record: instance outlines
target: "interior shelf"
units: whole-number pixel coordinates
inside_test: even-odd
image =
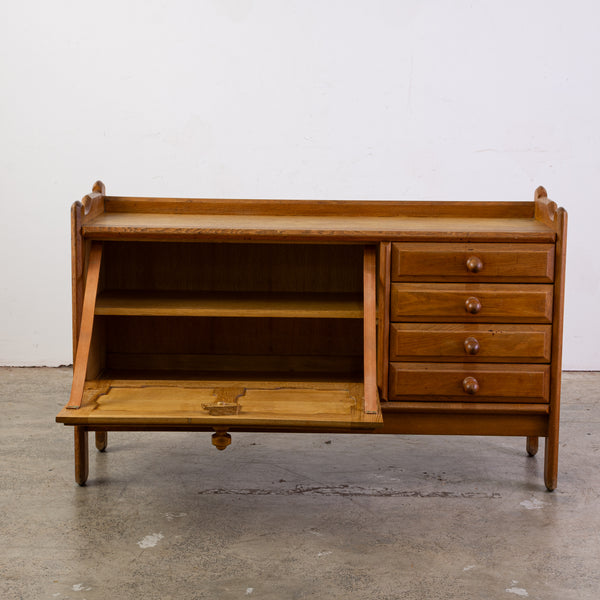
[[[95,315],[164,316],[242,317],[322,318],[363,319],[363,295],[350,293],[326,293],[238,292],[153,291],[140,290],[111,290],[101,293],[96,300]]]

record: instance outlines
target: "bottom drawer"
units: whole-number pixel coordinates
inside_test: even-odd
[[[452,401],[542,403],[548,402],[550,382],[550,367],[546,365],[500,364],[455,364],[392,362],[389,371],[389,400],[420,401]]]

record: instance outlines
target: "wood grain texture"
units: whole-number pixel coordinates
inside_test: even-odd
[[[112,317],[97,317],[106,319],[106,351],[107,367],[115,369],[149,368],[166,369],[230,370],[237,360],[242,368],[253,366],[259,370],[279,370],[287,368],[298,368],[304,371],[314,368],[322,371],[337,368],[349,369],[348,373],[363,373],[363,322],[359,319],[326,319],[207,317]]]
[[[99,316],[94,316],[94,320],[91,340],[89,349],[88,364],[86,375],[86,379],[95,379],[106,367],[107,350],[106,343],[106,321],[105,317]]]
[[[557,219],[558,209],[557,204],[548,198],[546,190],[541,186],[535,190],[534,196],[535,212],[534,210],[535,219],[557,232],[561,231],[558,217]]]
[[[455,411],[442,413],[433,411],[419,412],[406,412],[401,409],[397,410],[391,402],[381,404],[384,411],[384,426],[374,433],[412,435],[465,435],[488,436],[545,436],[547,432],[547,425],[548,415],[519,413],[514,414],[481,412],[465,413],[464,405],[459,405]]]
[[[81,225],[83,209],[83,205],[79,202],[75,202],[71,207],[71,274],[72,296],[72,328],[73,364],[75,361],[80,328],[83,303],[85,277],[84,276],[84,248],[83,237],[81,231]]]
[[[387,401],[388,393],[389,344],[390,308],[390,294],[391,242],[383,242],[379,246],[378,281],[378,292],[377,296],[378,304],[378,322],[377,326],[378,348],[377,352],[378,364],[377,371],[380,400]]]
[[[531,403],[482,403],[433,401],[414,403],[416,402],[390,401],[385,404],[385,412],[420,413],[463,413],[464,415],[479,414],[507,414],[518,415],[522,414],[539,415],[546,415],[550,412],[547,404]]]
[[[549,365],[496,364],[409,363],[390,363],[389,400],[416,401],[440,401],[460,402],[549,403],[550,375]],[[478,388],[475,393],[469,394],[462,383],[469,377],[477,380]]]
[[[198,292],[130,290],[109,290],[99,296],[96,304],[95,315],[170,316],[239,317],[308,318],[324,318],[363,319],[362,297],[356,294],[257,292]]]
[[[463,362],[512,362],[545,363],[550,362],[551,338],[551,325],[509,324],[504,325],[421,323],[392,323],[390,338],[390,359],[397,361],[410,361],[442,362],[446,361]],[[477,340],[479,348],[476,353],[470,354],[465,350],[466,342],[471,338]]]
[[[110,196],[105,198],[105,212],[158,214],[188,214],[270,215],[289,216],[298,215],[321,216],[371,216],[376,217],[429,218],[433,216],[441,218],[491,218],[534,219],[534,204],[530,202],[512,202],[468,201],[464,202],[440,201],[427,202],[413,201],[385,201],[325,200],[261,199],[170,198],[159,198]]]
[[[364,292],[363,296],[364,306],[363,334],[364,352],[364,409],[366,413],[375,414],[380,413],[377,385],[377,305],[376,298],[377,280],[376,247],[367,245],[364,250]]]
[[[106,276],[105,289],[122,290],[206,292],[339,293],[363,294],[363,247],[359,245],[230,243],[181,243],[105,242],[104,270]]]
[[[95,219],[105,213],[105,186],[101,181],[97,181],[93,186],[92,192],[84,196],[83,197],[80,203],[82,207],[82,225]]]
[[[287,373],[296,375],[305,374],[328,374],[332,376],[363,374],[363,356],[332,355],[252,354],[212,354],[156,353],[152,352],[135,354],[112,352],[106,356],[107,369],[122,371],[152,370],[157,375],[164,371],[184,371],[201,377],[223,375],[229,373],[243,372],[247,374],[256,373],[264,373],[284,375]]]
[[[108,443],[108,432],[104,431],[96,431],[95,434],[95,444],[98,451],[103,452],[106,450]]]
[[[552,319],[553,286],[540,284],[478,284],[474,283],[456,284],[421,283],[394,283],[391,287],[391,319],[395,321],[416,321],[506,323],[550,323]]]
[[[536,455],[538,451],[539,445],[539,438],[536,436],[528,436],[526,439],[526,451],[528,455],[532,457]]]
[[[105,208],[104,204],[105,186],[100,180],[93,185],[92,193],[84,196],[81,201],[74,202],[71,207],[71,266],[72,288],[72,330],[73,352],[73,363],[75,361],[82,314],[85,279],[85,272],[89,250],[89,244],[84,244],[82,229],[83,223],[95,218],[103,213]]]
[[[562,208],[558,208],[556,215],[556,225],[558,233],[556,245],[554,299],[553,342],[552,352],[550,413],[548,433],[545,444],[545,459],[544,470],[546,487],[550,492],[557,487],[558,467],[559,432],[561,384],[562,361],[564,297],[566,266],[567,212]]]
[[[554,242],[555,234],[544,224],[534,219],[486,218],[376,217],[363,215],[355,216],[264,215],[182,214],[129,213],[105,212],[83,226],[84,236],[89,239],[112,240],[142,240],[163,241],[182,240],[207,241],[286,241],[326,243],[350,242],[357,243],[377,243],[383,240],[433,240],[438,239],[462,241],[499,241]]]
[[[81,486],[85,486],[89,473],[89,461],[88,438],[88,432],[85,427],[76,426],[74,428],[74,432],[75,482]]]
[[[418,243],[393,243],[392,248],[392,281],[428,281],[433,282],[456,281],[482,282],[549,283],[553,281],[554,267],[554,244],[492,244]],[[469,271],[468,261],[477,257],[482,263],[481,270]]]
[[[87,382],[81,409],[74,411],[64,408],[57,417],[57,422],[79,425],[100,425],[108,427],[115,425],[218,425],[286,427],[301,430],[306,427],[325,430],[341,428],[352,429],[372,429],[382,422],[381,413],[365,414],[363,400],[364,388],[362,383],[338,381],[334,382],[286,381],[223,381],[100,380]],[[243,393],[236,399],[241,408],[237,415],[210,415],[201,405],[214,403],[220,396],[220,387],[243,387]]]
[[[98,449],[105,447],[107,430],[211,430],[220,449],[231,443],[230,431],[361,432],[526,436],[530,454],[538,437],[546,437],[544,476],[548,489],[555,488],[557,474],[566,214],[538,187],[533,202],[485,203],[376,202],[143,198],[107,197],[103,183],[97,182],[90,193],[72,207],[73,330],[75,366],[70,405],[83,404],[77,411],[65,407],[56,420],[75,426],[76,480],[83,484],[87,478],[87,434],[94,429]],[[235,405],[235,414],[209,414],[205,409],[221,402]],[[104,244],[101,272],[96,264],[96,239]],[[96,293],[92,294],[90,274],[96,272]],[[390,399],[379,406],[379,396]]]
[[[79,408],[81,401],[89,360],[94,320],[94,309],[96,300],[102,255],[102,243],[95,243],[92,247],[87,271],[86,282],[83,304],[81,324],[74,367],[74,374],[70,398],[67,406],[72,409]]]

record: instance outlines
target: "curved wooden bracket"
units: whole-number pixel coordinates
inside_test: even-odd
[[[544,187],[540,186],[535,190],[534,196],[535,208],[535,219],[544,223],[554,229],[556,228],[557,215],[558,211],[558,207],[556,203],[548,198],[547,193]]]
[[[103,212],[104,208],[105,186],[100,180],[94,183],[91,193],[83,196],[82,200],[74,203],[74,206],[81,209],[82,215],[86,220],[94,217]]]
[[[104,183],[102,181],[98,180],[93,184],[92,191],[94,193],[98,193],[102,195],[103,197],[106,193],[106,191]]]

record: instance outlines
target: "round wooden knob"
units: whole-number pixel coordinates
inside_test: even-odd
[[[476,378],[472,377],[473,376],[468,376],[463,379],[462,385],[465,392],[472,395],[477,393],[479,390],[479,384]]]
[[[476,297],[470,296],[465,302],[465,308],[468,313],[475,314],[479,313],[482,307],[480,300]]]
[[[469,337],[465,339],[464,344],[465,352],[470,355],[476,355],[479,351],[480,347],[479,343],[477,339],[473,337]]]
[[[483,261],[479,257],[475,256],[470,256],[466,261],[466,267],[468,271],[472,273],[476,273],[480,272],[483,268]]]
[[[219,450],[223,450],[227,448],[231,443],[231,436],[225,429],[219,428],[215,428],[215,432],[212,436],[212,444]]]

